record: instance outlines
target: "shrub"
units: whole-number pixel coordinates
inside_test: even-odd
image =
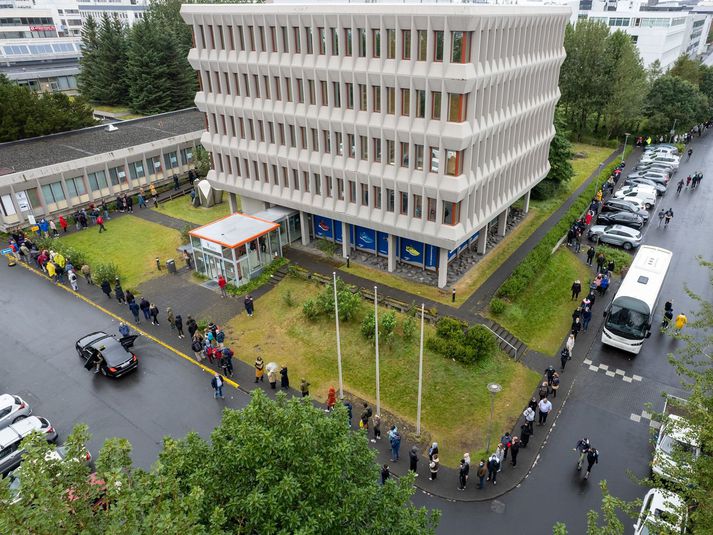
[[[463,336],[466,326],[465,322],[449,317],[443,317],[436,324],[436,332],[439,337],[446,339],[456,339]]]
[[[375,319],[373,314],[367,314],[363,319],[361,325],[361,332],[363,336],[369,340],[373,339],[375,336]]]
[[[476,360],[480,360],[492,356],[498,348],[495,337],[492,332],[482,325],[476,324],[469,329],[465,335],[465,344],[473,354]]]
[[[338,247],[337,243],[321,238],[317,240],[315,244],[317,248],[329,256],[334,256],[337,251]]]
[[[190,243],[190,237],[189,233],[192,228],[190,224],[185,224],[181,229],[181,231],[180,231],[182,243],[186,244]]]
[[[282,299],[285,304],[289,307],[293,307],[295,304],[295,300],[293,295],[292,294],[291,290],[288,290],[282,294]]]
[[[428,339],[425,345],[431,350],[445,357],[454,359],[465,364],[472,364],[493,355],[497,348],[497,344],[494,336],[485,326],[477,325],[465,330],[465,324],[452,318],[443,318],[438,321],[436,328],[437,335]]]
[[[416,333],[416,324],[415,319],[411,316],[409,316],[404,319],[402,327],[404,339],[410,342],[414,337]]]
[[[490,310],[494,315],[498,315],[502,314],[505,310],[507,306],[506,301],[496,297],[491,300],[490,305]]]
[[[314,321],[320,316],[320,312],[315,301],[310,298],[303,303],[302,310],[304,317],[310,321]]]
[[[392,342],[395,328],[396,326],[396,315],[394,311],[390,311],[382,314],[380,324],[380,334],[386,342],[390,344]]]
[[[607,262],[614,261],[615,266],[614,273],[621,273],[623,268],[628,268],[633,259],[630,254],[620,249],[604,245],[600,245],[596,247],[597,253],[602,252],[606,258]]]
[[[113,284],[116,279],[121,277],[117,266],[112,263],[101,263],[93,265],[92,272],[93,278],[99,285],[105,281]]]
[[[337,277],[337,292],[340,320],[348,321],[354,317],[360,308],[362,303],[359,294],[355,292],[341,279]],[[309,313],[312,317],[308,316],[303,304],[303,312],[308,318],[313,320],[322,315],[334,317],[334,289],[332,285],[326,285],[322,291],[317,297],[313,304],[309,305]]]

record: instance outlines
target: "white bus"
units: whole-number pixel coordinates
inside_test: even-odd
[[[653,246],[642,246],[636,255],[616,295],[605,311],[605,319],[601,342],[635,354],[640,352],[644,339],[649,337],[652,323],[663,284],[670,265],[673,253],[665,249]]]

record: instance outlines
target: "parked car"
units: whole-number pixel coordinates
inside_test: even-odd
[[[634,535],[677,534],[685,533],[688,516],[687,505],[680,496],[670,491],[663,489],[655,488],[649,490],[644,497],[640,514],[634,528]]]
[[[660,146],[653,148],[648,148],[643,152],[644,156],[649,156],[653,155],[660,156],[666,155],[667,156],[677,156],[678,152],[677,148],[673,148],[664,146]]]
[[[675,173],[678,169],[680,161],[678,157],[669,155],[652,155],[650,156],[644,156],[640,161],[641,164],[652,163],[663,163],[671,165],[671,166]]]
[[[35,431],[43,433],[49,442],[54,442],[58,439],[58,434],[47,419],[35,416],[29,416],[16,423],[10,425],[0,431],[0,474],[5,475],[19,466],[21,462],[24,450],[20,445],[21,441],[31,433]]]
[[[75,347],[78,354],[84,361],[85,368],[90,369],[99,362],[99,370],[103,375],[118,378],[138,368],[138,357],[128,349],[133,346],[136,335],[124,337],[120,340],[101,331],[86,335],[75,343]]]
[[[639,231],[623,225],[593,225],[588,232],[588,238],[593,241],[607,243],[613,245],[622,246],[626,251],[637,247],[641,244],[642,236]]]
[[[624,187],[614,193],[614,197],[620,199],[628,199],[635,198],[641,200],[647,210],[655,206],[657,194],[655,188],[641,185],[637,186],[629,187]]]
[[[23,400],[19,396],[7,394],[0,395],[0,429],[17,422],[24,418],[31,415],[32,411],[29,405]]]
[[[640,166],[626,177],[637,178],[645,177],[647,174],[656,175],[662,175],[656,178],[656,181],[666,184],[670,179],[673,174],[673,168],[659,164],[652,164],[650,165]]]
[[[686,483],[679,470],[685,470],[689,467],[689,463],[685,461],[683,466],[678,466],[681,459],[681,454],[693,462],[700,456],[701,452],[699,433],[688,422],[684,417],[676,414],[668,414],[662,424],[657,438],[652,465],[653,473],[666,480],[678,483]]]
[[[647,178],[627,178],[624,184],[626,186],[634,186],[643,185],[653,187],[656,191],[657,195],[661,196],[665,194],[668,188],[664,185],[656,182]]]
[[[629,200],[617,199],[608,199],[603,205],[601,211],[602,213],[609,212],[626,211],[634,213],[642,217],[645,223],[649,220],[649,212],[641,206],[639,202],[633,202]]]
[[[666,148],[673,149],[677,155],[679,153],[678,148],[675,144],[669,143],[658,143],[656,144],[652,144],[648,146],[645,150],[661,148]]]
[[[640,229],[643,227],[644,223],[643,219],[636,213],[625,211],[621,211],[619,212],[604,212],[599,214],[596,221],[597,225],[616,225],[614,224],[622,225],[636,229]]]

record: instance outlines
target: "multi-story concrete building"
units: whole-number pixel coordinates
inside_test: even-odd
[[[118,193],[135,193],[139,187],[170,181],[174,174],[181,175],[194,167],[193,154],[203,132],[203,116],[195,108],[116,123],[108,127],[99,126],[7,143],[0,144],[0,230],[5,231],[28,226],[32,221],[71,213],[90,204],[97,204],[104,199],[112,202]]]
[[[136,22],[143,18],[148,7],[148,0],[78,0],[78,5],[82,20],[85,21],[89,17],[93,17],[98,21],[106,14],[111,17],[115,16],[127,26],[131,26]]]
[[[201,87],[195,102],[206,115],[207,131],[200,142],[213,154],[214,170],[207,176],[212,185],[228,192],[234,207],[236,194],[241,196],[243,209],[250,214],[276,205],[299,211],[302,241],[319,236],[341,243],[345,257],[354,247],[388,257],[389,271],[400,261],[438,271],[439,286],[446,286],[448,263],[470,244],[485,252],[487,227],[494,219],[504,234],[509,206],[525,195],[527,206],[531,189],[548,174],[548,146],[554,134],[553,115],[559,95],[557,83],[564,52],[563,33],[571,11],[565,8],[452,5],[188,5],[182,7],[183,18],[193,27],[195,42],[188,59],[200,75]]]

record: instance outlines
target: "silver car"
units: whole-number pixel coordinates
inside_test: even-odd
[[[0,429],[4,428],[11,424],[15,423],[24,418],[31,415],[32,411],[29,405],[18,396],[8,394],[0,395]]]
[[[601,225],[595,225],[590,228],[588,235],[589,239],[593,241],[606,243],[621,246],[626,250],[639,247],[642,240],[642,236],[640,231],[621,225],[611,225],[607,226]]]

